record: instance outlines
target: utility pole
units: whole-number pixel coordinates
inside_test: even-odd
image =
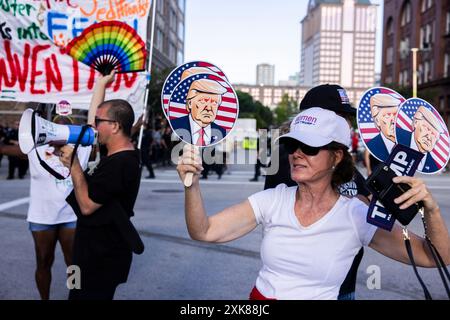
[[[419,49],[417,48],[411,48],[413,61],[412,76],[413,94],[413,98],[416,98],[417,96],[417,78],[418,80],[417,71],[417,53]]]

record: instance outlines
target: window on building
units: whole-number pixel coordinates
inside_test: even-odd
[[[164,35],[161,29],[157,28],[156,31],[155,47],[160,51],[163,51],[164,39]]]
[[[387,22],[386,29],[387,34],[388,36],[394,34],[394,26],[393,19],[394,18],[390,17]]]
[[[386,51],[386,63],[387,65],[391,65],[393,62],[393,54],[394,52],[393,47],[388,47]]]
[[[175,11],[172,7],[170,10],[169,19],[169,24],[171,29],[175,31],[176,31],[177,27],[177,16]]]
[[[177,65],[179,65],[183,64],[184,60],[184,55],[182,50],[178,50],[177,55]]]
[[[176,60],[177,51],[176,50],[176,46],[171,42],[170,41],[169,48],[169,55],[168,55],[170,60],[174,63],[176,64],[177,61]]]
[[[181,20],[180,22],[179,20],[178,25],[178,38],[182,41],[184,41],[184,25]]]
[[[157,4],[156,2],[157,8],[159,13],[164,14],[165,2],[165,0],[157,0]]]
[[[447,11],[446,18],[446,34],[449,35],[450,33],[450,10],[448,13]]]
[[[429,81],[430,75],[430,65],[429,61],[425,61],[424,66],[424,70],[423,74],[424,72],[423,82],[426,83]]]
[[[410,52],[409,39],[409,37],[405,37],[407,38],[403,38],[400,42],[400,49],[399,47],[400,58],[403,59],[407,58]]]
[[[419,64],[418,69],[418,76],[417,74],[418,79],[418,83],[419,85],[423,83],[423,72],[424,74],[423,65],[421,64]]]
[[[403,7],[402,13],[401,16],[401,25],[402,27],[410,23],[411,19],[411,5],[410,1],[407,1]]]
[[[421,13],[424,13],[425,12],[427,8],[426,9],[427,1],[428,0],[422,0],[421,3]]]
[[[448,53],[446,53],[444,57],[444,78],[446,78],[450,76],[450,54]]]
[[[420,48],[422,49],[424,48],[425,38],[426,29],[424,25],[423,27],[420,28]]]
[[[185,11],[185,0],[178,0],[178,5],[179,9],[183,12]]]
[[[404,87],[409,85],[409,83],[408,70],[404,70],[400,72],[399,77],[399,84]]]
[[[433,27],[431,23],[429,24],[427,24],[426,27],[425,40],[428,45],[429,46],[425,48],[428,48],[433,42]]]

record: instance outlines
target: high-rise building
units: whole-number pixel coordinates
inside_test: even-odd
[[[168,68],[172,68],[183,63],[184,61],[185,18],[185,10],[186,0],[154,0],[156,3],[156,11],[155,28],[153,46],[152,70],[159,71]],[[150,41],[151,23],[151,14],[150,14],[148,26],[148,41]]]
[[[265,64],[259,64],[257,65],[256,82],[257,85],[274,85],[274,80],[275,66],[273,65],[268,64],[264,63]]]
[[[450,126],[450,0],[386,0],[384,6],[383,29],[384,29],[381,83],[387,86],[393,85],[412,88],[413,65],[411,48],[418,48],[417,56],[418,86],[418,96],[421,97],[421,91],[426,90],[431,94],[427,96],[433,96],[431,103],[438,109],[448,126]]]
[[[336,83],[346,88],[356,88],[367,89],[374,85],[375,71],[376,21],[377,7],[368,0],[310,0],[305,18],[301,21],[302,27],[301,71],[300,78],[301,85],[308,86],[314,86],[326,83]]]

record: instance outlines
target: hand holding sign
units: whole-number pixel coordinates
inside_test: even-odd
[[[201,160],[199,148],[192,145],[188,144],[183,147],[183,154],[180,158],[178,163],[177,170],[180,177],[186,187],[190,187],[193,183],[193,182],[198,183],[198,178],[203,168],[201,164],[202,162]]]

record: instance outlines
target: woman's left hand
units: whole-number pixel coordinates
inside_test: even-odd
[[[404,183],[409,185],[412,188],[406,192],[401,196],[395,199],[394,202],[398,204],[401,204],[400,209],[405,209],[409,207],[415,203],[422,201],[426,212],[431,212],[440,208],[422,179],[406,176],[398,176],[392,179],[394,183]]]
[[[65,145],[60,148],[60,154],[59,158],[62,164],[66,167],[70,169],[71,165],[72,155],[74,148],[68,145]],[[74,160],[75,161],[76,160],[76,156]]]

